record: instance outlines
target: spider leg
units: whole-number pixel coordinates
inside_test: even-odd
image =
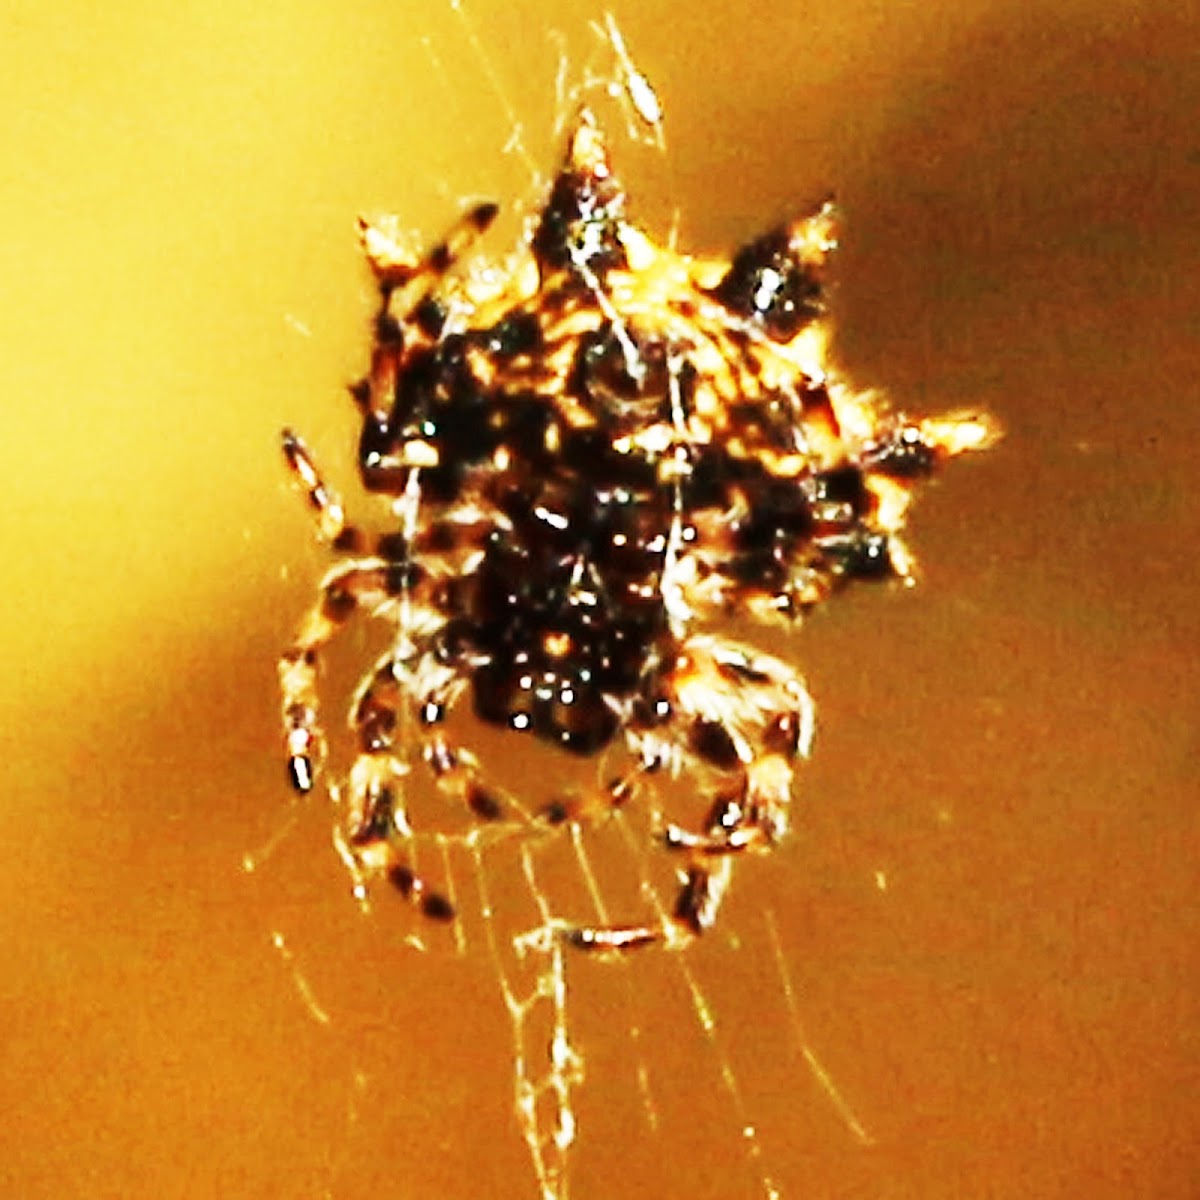
[[[671,717],[651,732],[638,737],[644,762],[671,762],[702,778],[717,778],[703,823],[697,831],[667,823],[661,834],[663,846],[684,857],[683,880],[673,905],[661,924],[571,928],[567,933],[570,944],[589,951],[618,952],[656,942],[678,948],[713,926],[732,877],[735,856],[747,852],[771,850],[787,832],[795,762],[808,754],[814,725],[812,703],[799,676],[782,661],[737,644],[704,635],[687,639],[662,684],[671,701]]]
[[[469,682],[466,666],[441,662],[436,651],[430,651],[418,663],[414,672],[417,715],[423,758],[432,772],[439,791],[468,810],[481,821],[491,826],[514,822],[525,828],[534,821],[530,811],[510,794],[488,783],[475,755],[452,739],[444,727],[445,721]]]
[[[350,724],[359,748],[348,778],[347,852],[356,864],[386,878],[429,917],[448,920],[455,915],[452,901],[429,888],[414,866],[414,832],[403,800],[404,778],[410,771],[408,747],[416,742],[440,792],[452,796],[483,821],[501,822],[510,808],[517,807],[484,783],[474,755],[453,745],[439,726],[467,683],[467,664],[452,652],[453,634],[449,627],[460,603],[451,583],[493,527],[485,520],[435,521],[415,533],[411,542],[400,534],[383,535],[376,542],[383,589],[401,620],[397,640],[360,685],[351,708]],[[416,566],[410,559],[410,546],[425,566]]]
[[[539,818],[552,827],[567,824],[582,826],[596,823],[627,806],[639,792],[642,777],[657,769],[656,765],[639,762],[627,771],[612,778],[602,787],[552,802],[538,813]]]
[[[328,487],[303,440],[292,429],[283,429],[281,437],[281,444],[286,464],[305,496],[315,516],[319,537],[339,549],[347,549],[358,546],[364,540],[357,527],[347,522],[345,511],[336,493]]]
[[[421,532],[411,547],[403,533],[385,533],[368,539],[358,527],[347,522],[342,505],[322,477],[303,441],[289,430],[283,433],[284,456],[316,515],[319,533],[337,549],[360,554],[369,543],[372,553],[334,568],[323,581],[319,600],[302,621],[294,644],[281,658],[279,667],[290,778],[294,789],[303,794],[313,789],[316,767],[324,753],[324,738],[319,726],[317,683],[320,651],[360,608],[372,614],[405,596],[410,610],[426,615],[435,625],[444,620],[432,601],[441,577],[417,564],[415,558],[439,551],[444,559],[442,576],[459,568],[457,563],[446,551],[447,545],[456,547],[458,555],[469,553],[492,528],[486,521],[437,522]],[[384,714],[380,712],[365,736],[372,736]]]
[[[667,847],[715,855],[772,847],[787,833],[794,763],[809,753],[815,722],[812,702],[799,675],[784,662],[735,643],[707,637],[689,639],[677,661],[673,684],[680,716],[687,721],[687,751],[713,768],[737,771],[737,785],[716,795],[702,831],[690,832],[669,824],[663,834]]]
[[[685,879],[675,904],[674,919],[687,935],[697,936],[712,926],[731,877],[734,855],[772,849],[788,831],[795,761],[809,752],[814,724],[812,702],[799,676],[782,661],[729,641],[703,636],[687,640],[677,660],[672,685],[691,755],[716,769],[734,775],[733,785],[716,793],[700,831],[690,831],[669,824],[663,832],[664,846],[687,856]]]
[[[500,208],[494,202],[482,202],[474,205],[461,215],[444,238],[422,256],[415,257],[396,230],[393,218],[372,222],[363,217],[359,218],[360,239],[367,259],[395,316],[402,316],[412,311],[461,256],[491,226]]]
[[[348,777],[346,849],[356,866],[373,874],[381,874],[426,916],[436,920],[451,920],[455,914],[454,904],[442,893],[432,889],[415,867],[411,849],[413,835],[403,798],[404,777],[409,773],[408,763],[396,752],[406,695],[402,682],[402,669],[392,651],[383,657],[361,687],[352,710],[351,724],[360,749]]]
[[[320,652],[357,611],[364,607],[369,611],[375,611],[397,595],[404,585],[396,576],[395,565],[383,560],[354,560],[331,571],[321,585],[320,598],[304,617],[292,646],[282,656],[279,663],[282,709],[290,779],[295,790],[304,795],[314,786],[316,768],[324,755],[324,738],[318,718],[319,702],[317,683]]]

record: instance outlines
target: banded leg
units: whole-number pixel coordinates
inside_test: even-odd
[[[814,726],[813,704],[799,676],[782,661],[739,645],[708,637],[696,637],[685,643],[671,681],[691,755],[718,770],[736,772],[734,785],[716,794],[700,831],[689,831],[669,824],[662,835],[667,848],[687,855],[686,877],[675,905],[673,917],[686,935],[695,936],[712,927],[731,876],[734,855],[773,848],[788,831],[795,762],[809,753]]]
[[[318,534],[323,541],[340,548],[346,544],[362,540],[357,527],[348,524],[344,509],[338,497],[326,484],[303,440],[290,429],[283,429],[281,437],[281,445],[287,467],[302,490],[316,518]]]
[[[319,703],[317,684],[320,652],[357,611],[365,607],[371,612],[397,595],[391,564],[375,561],[353,561],[329,573],[322,585],[320,598],[302,621],[294,644],[281,658],[279,666],[283,718],[289,775],[293,788],[302,795],[312,790],[315,780],[315,772],[324,756],[325,742],[318,717]]]
[[[361,687],[352,707],[351,724],[359,749],[347,779],[345,852],[357,870],[366,875],[382,876],[427,918],[449,922],[456,914],[450,897],[432,888],[416,867],[414,834],[404,800],[404,790],[410,769],[401,745],[407,697],[402,681],[403,667],[391,651],[381,659]]]
[[[438,655],[432,651],[422,657],[413,673],[414,692],[418,697],[417,718],[423,758],[432,772],[438,790],[487,824],[500,825],[507,822],[527,827],[533,819],[528,809],[514,797],[487,782],[475,755],[452,740],[443,725],[468,684],[465,668],[439,661]]]
[[[694,831],[669,823],[661,834],[665,848],[685,857],[684,882],[662,926],[638,925],[574,929],[568,933],[571,944],[590,951],[613,952],[657,942],[677,948],[712,927],[728,887],[736,855],[772,848],[787,832],[795,763],[809,752],[814,724],[812,703],[798,675],[782,662],[733,643],[707,637],[689,638],[664,681],[672,712],[665,724],[644,739],[644,756],[679,764],[703,776],[716,774],[725,781],[714,793],[702,826]]]
[[[365,254],[385,296],[385,311],[390,308],[394,316],[403,317],[412,311],[463,254],[491,226],[500,209],[494,202],[479,202],[464,212],[443,239],[419,258],[412,254],[407,239],[398,233],[398,224],[393,217],[375,222],[359,217],[360,240]]]
[[[412,548],[401,533],[386,533],[372,538],[373,556],[350,560],[327,575],[322,585],[320,599],[303,620],[293,646],[282,656],[279,666],[290,779],[296,791],[306,794],[314,785],[315,767],[324,754],[324,740],[319,727],[317,684],[320,651],[360,608],[372,614],[388,603],[406,597],[412,613],[435,623],[441,619],[432,602],[438,580],[413,560]],[[324,482],[305,446],[294,434],[284,432],[284,453],[317,516],[319,533],[340,550],[360,553],[367,539],[357,527],[347,522],[340,502]],[[454,539],[437,523],[416,542],[418,552],[430,536],[440,536],[445,543]],[[485,536],[489,527],[477,521],[459,541],[465,542]]]

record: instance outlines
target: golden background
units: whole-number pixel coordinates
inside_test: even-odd
[[[715,253],[834,190],[847,216],[835,295],[838,357],[851,377],[920,412],[980,404],[1001,417],[1009,436],[986,460],[956,465],[914,514],[923,588],[848,596],[787,641],[819,704],[817,758],[802,776],[794,839],[771,860],[742,864],[719,936],[695,952],[695,969],[720,1018],[719,1053],[700,1034],[677,971],[651,954],[622,969],[579,968],[579,1033],[588,1064],[572,1195],[748,1200],[762,1192],[720,1077],[720,1055],[735,1069],[771,1173],[786,1197],[1190,1198],[1200,1194],[1198,1063],[1197,435],[1200,430],[1200,32],[1192,4],[868,2],[743,7],[702,1],[612,5],[630,47],[667,107],[668,162],[619,151],[637,215],[661,232],[679,207],[684,247]],[[553,89],[560,52],[598,61],[591,4],[472,5],[469,25],[440,3],[91,5],[15,1],[0,16],[0,244],[4,294],[0,427],[5,603],[0,631],[0,1195],[18,1197],[534,1198],[535,1186],[512,1113],[510,1032],[488,960],[413,954],[382,915],[364,920],[352,906],[319,803],[254,875],[240,861],[286,820],[289,802],[278,747],[275,663],[325,561],[279,461],[278,428],[301,428],[335,482],[353,479],[353,413],[341,389],[364,365],[370,289],[352,234],[356,213],[393,210],[433,237],[467,195],[529,199],[528,169],[503,149],[513,124],[470,41],[473,29],[545,169],[556,160]],[[803,1063],[763,928],[774,912],[807,1037],[875,1141],[859,1144]],[[660,1128],[648,1130],[634,1084],[623,1003],[636,997]],[[314,1021],[297,990],[295,965],[332,1019]]]

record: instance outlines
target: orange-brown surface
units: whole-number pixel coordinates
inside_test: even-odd
[[[834,189],[847,216],[835,298],[838,355],[849,376],[923,412],[980,404],[1000,416],[1009,435],[989,456],[954,466],[916,509],[912,537],[925,571],[918,592],[859,591],[769,647],[805,665],[821,721],[790,844],[771,859],[741,865],[719,935],[692,956],[774,1178],[787,1198],[1180,1198],[1200,1195],[1198,1021],[1197,436],[1200,431],[1200,32],[1178,6],[1114,3],[759,6],[702,3],[613,5],[629,43],[667,106],[668,163],[617,148],[639,214],[660,231],[679,205],[684,245],[722,250]],[[275,661],[324,561],[278,459],[278,427],[302,428],[334,480],[352,479],[353,412],[339,388],[362,367],[370,289],[352,237],[356,212],[395,209],[432,237],[466,194],[529,198],[527,168],[501,151],[512,126],[449,4],[249,5],[11,3],[0,51],[3,521],[7,602],[0,623],[0,1196],[42,1197],[535,1198],[511,1107],[511,1036],[487,955],[421,957],[402,945],[395,908],[360,919],[316,805],[258,873],[240,863],[282,823],[289,803],[277,740]],[[587,1070],[572,1195],[748,1200],[762,1190],[674,965],[651,954],[616,970],[587,962],[573,976]],[[579,61],[595,48],[585,6],[478,4],[473,23],[540,163],[553,165],[554,26]],[[808,1039],[874,1140],[861,1146],[820,1090],[796,1046],[763,918],[774,912]],[[660,1128],[648,1131],[627,1046],[629,996],[637,1005]],[[314,1021],[294,982],[296,964],[331,1021]]]

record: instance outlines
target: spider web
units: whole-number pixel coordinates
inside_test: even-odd
[[[447,824],[443,813],[431,823],[413,814],[412,869],[435,884],[464,919],[433,926],[415,913],[401,913],[407,944],[419,954],[444,948],[456,956],[486,955],[509,1026],[513,1112],[533,1171],[528,1194],[542,1200],[570,1200],[575,1151],[587,1134],[579,1109],[584,1089],[626,1086],[591,1077],[577,1030],[579,1009],[588,1006],[585,976],[599,967],[615,974],[625,998],[618,1021],[626,1044],[644,1135],[660,1135],[659,1095],[690,1084],[652,1073],[637,979],[648,954],[668,958],[707,1053],[708,1090],[720,1096],[730,1145],[737,1144],[760,1194],[770,1200],[784,1196],[729,1051],[728,1033],[688,950],[655,948],[628,955],[581,955],[564,935],[582,926],[607,926],[627,920],[631,905],[649,925],[671,925],[667,900],[679,884],[667,855],[654,853],[665,806],[679,797],[662,796],[612,812],[597,830],[569,822],[554,838],[528,839],[503,828]],[[629,143],[652,152],[668,172],[663,107],[653,85],[636,63],[613,14],[605,12],[589,23],[591,54],[573,64],[564,35],[550,31],[557,52],[553,132],[557,143],[582,101],[614,111]],[[461,40],[510,130],[502,151],[520,163],[528,178],[525,217],[536,207],[556,162],[540,160],[529,148],[526,127],[464,1],[448,0]],[[872,1139],[811,1047],[801,1016],[801,1005],[773,913],[767,908],[762,919],[771,967],[790,1022],[790,1039],[850,1137],[865,1145]],[[336,1020],[302,963],[303,956],[282,931],[271,930],[270,943],[311,1019],[323,1028]],[[350,875],[350,892],[362,912],[370,913],[377,902],[336,822],[333,842]],[[346,1123],[357,1124],[371,1085],[370,1073],[355,1064],[352,1068]],[[298,809],[257,853],[246,855],[245,870],[256,871],[300,820]],[[421,38],[431,70],[453,94],[443,55],[431,37]],[[340,709],[336,686],[327,686],[325,703],[331,727]],[[468,744],[498,736],[475,726],[463,740]],[[328,787],[335,810],[342,800],[335,782]],[[338,779],[340,766],[333,760],[327,778]],[[503,751],[493,756],[502,770]]]

